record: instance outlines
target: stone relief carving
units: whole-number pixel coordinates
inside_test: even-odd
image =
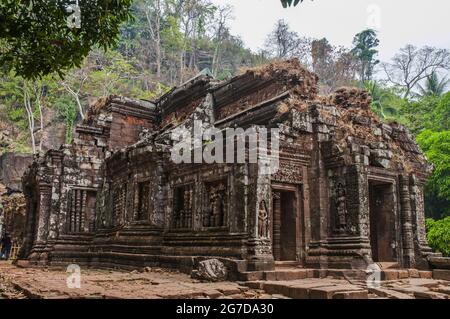
[[[266,201],[262,200],[259,205],[258,216],[258,237],[261,238],[269,238],[269,223],[270,225],[269,216],[269,212],[267,208]]]
[[[227,189],[226,185],[226,181],[222,181],[217,183],[211,184],[206,186],[206,204],[205,211],[203,219],[203,223],[204,227],[219,227],[225,225],[226,209],[226,193]]]
[[[347,223],[347,219],[346,198],[346,191],[344,186],[342,182],[339,182],[336,187],[336,196],[335,203],[337,215],[337,228],[339,232],[344,232],[346,231]]]

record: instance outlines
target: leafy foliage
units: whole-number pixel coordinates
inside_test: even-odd
[[[379,46],[379,40],[377,37],[377,32],[372,29],[367,29],[355,35],[353,42],[354,47],[351,52],[360,62],[360,79],[361,83],[371,80],[375,67],[380,61],[375,58],[378,53],[377,47]]]
[[[424,86],[420,85],[421,84],[418,85],[420,93],[420,96],[424,97],[425,96],[440,96],[444,94],[446,88],[450,81],[446,78],[439,79],[439,77],[436,72],[432,72],[426,79],[425,84]]]
[[[53,105],[57,111],[59,116],[63,119],[66,126],[66,143],[71,143],[73,138],[73,129],[77,116],[78,112],[76,104],[74,100],[67,95],[61,95],[55,100]]]
[[[435,251],[440,252],[445,256],[450,256],[450,216],[443,219],[436,221],[432,219],[427,219],[426,221],[427,235],[428,243]]]
[[[66,71],[76,66],[79,67],[94,46],[108,48],[116,44],[120,29],[121,23],[131,18],[129,11],[132,0],[87,0],[79,1],[81,13],[81,28],[72,28],[68,23],[68,17],[72,14],[66,10],[73,1],[69,0],[56,1],[52,0],[26,1],[16,0],[3,0],[0,4],[0,20],[2,24],[0,31],[0,66],[7,69],[13,69],[17,75],[30,79],[39,77],[56,72],[61,75]]]
[[[300,3],[304,1],[302,0],[281,0],[281,2],[284,8],[287,8],[289,5],[289,7],[293,5],[294,6],[298,5]]]
[[[365,81],[364,84],[364,88],[371,94],[372,98],[372,109],[382,120],[389,121],[397,121],[402,122],[403,120],[401,112],[405,108],[408,103],[404,99],[400,98],[396,91],[392,88],[388,88],[381,85],[375,81]]]
[[[430,130],[425,130],[417,136],[417,140],[423,150],[426,154],[429,160],[434,164],[435,168],[433,173],[429,181],[429,186],[433,190],[441,197],[450,199],[450,131],[434,132]]]

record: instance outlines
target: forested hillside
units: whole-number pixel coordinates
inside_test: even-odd
[[[63,77],[55,73],[33,79],[16,76],[13,69],[7,68],[0,75],[0,145],[2,152],[24,152],[37,153],[72,140],[73,129],[77,122],[82,120],[88,107],[99,97],[114,94],[143,99],[153,99],[167,91],[170,87],[181,84],[201,72],[208,73],[218,79],[226,79],[238,73],[244,68],[262,64],[271,60],[296,57],[309,69],[319,75],[321,93],[327,94],[342,86],[364,86],[373,96],[372,108],[384,121],[398,121],[408,126],[436,168],[427,188],[427,214],[436,218],[450,216],[450,94],[445,76],[450,68],[450,54],[447,49],[409,46],[400,49],[391,61],[379,61],[377,48],[380,44],[375,30],[356,30],[352,47],[347,48],[333,45],[326,38],[314,39],[295,31],[280,17],[260,51],[252,52],[238,36],[231,33],[230,26],[233,22],[233,8],[229,6],[218,6],[207,0],[135,0],[130,7],[133,18],[121,26],[118,44],[106,51],[102,48],[94,48],[81,65],[67,72]]]

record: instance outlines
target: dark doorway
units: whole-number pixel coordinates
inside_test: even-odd
[[[395,260],[392,244],[394,239],[393,233],[395,218],[394,219],[395,214],[394,191],[393,184],[374,181],[369,181],[369,188],[370,214],[370,240],[372,251],[372,257],[374,262],[394,262]]]
[[[273,204],[273,224],[272,234],[274,259],[277,261],[296,261],[297,257],[297,203],[296,205],[297,197],[295,191],[285,191],[277,190],[274,191]]]

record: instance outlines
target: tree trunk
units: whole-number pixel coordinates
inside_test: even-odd
[[[33,112],[32,108],[29,94],[27,90],[28,90],[25,83],[24,84],[23,90],[24,94],[23,93],[24,100],[24,104],[27,114],[27,118],[29,126],[30,136],[31,140],[32,152],[34,154],[36,154],[35,138],[34,133],[34,121]]]

